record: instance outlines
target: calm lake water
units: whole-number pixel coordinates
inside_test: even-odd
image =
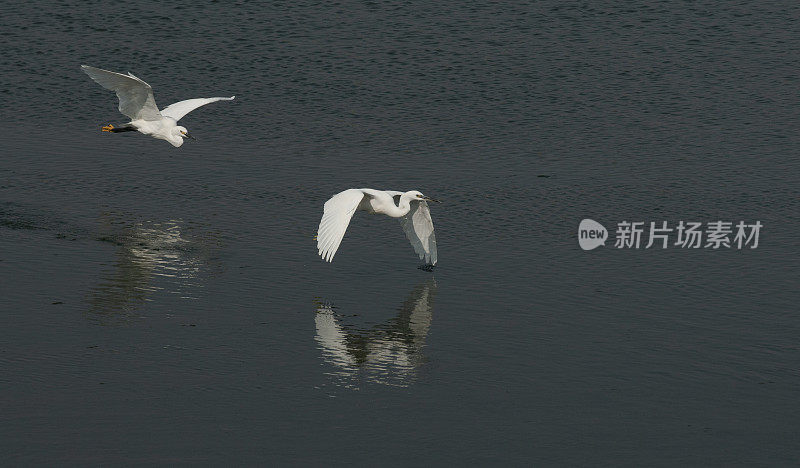
[[[0,136],[0,457],[9,465],[490,465],[778,465],[798,462],[800,380],[798,118],[800,104],[799,7],[721,1],[598,5],[592,3],[326,2],[176,4],[162,7],[63,1],[0,6],[1,125]],[[350,187],[421,191],[444,202],[432,206],[440,260],[434,273],[424,272],[396,220],[357,213],[332,265],[318,258],[314,238],[325,199]],[[159,106],[191,97],[237,95],[236,101],[211,104],[180,121],[198,138],[180,148],[137,134],[101,134],[100,125],[125,123],[113,96],[81,73],[80,64],[133,73],[152,84]],[[616,249],[612,243],[618,221],[727,221],[762,222],[758,249]],[[596,219],[612,232],[605,247],[583,252],[577,244],[577,226],[583,218]]]

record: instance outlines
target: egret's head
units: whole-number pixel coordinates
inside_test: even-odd
[[[180,136],[183,138],[196,139],[192,136],[191,136],[186,128],[182,126],[176,126],[176,130],[178,131]]]
[[[424,195],[420,192],[415,190],[416,191],[411,191],[407,192],[407,193],[413,201],[414,200],[432,202],[436,202],[438,203],[439,201],[431,198]]]

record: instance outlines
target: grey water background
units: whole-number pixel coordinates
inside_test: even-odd
[[[316,465],[542,464],[579,465],[776,465],[796,463],[800,454],[798,273],[798,7],[790,2],[535,2],[322,2],[138,4],[34,1],[0,6],[2,125],[0,135],[0,454],[8,465],[279,464]],[[421,191],[444,202],[432,207],[441,260],[434,273],[423,272],[396,221],[357,213],[332,265],[318,259],[313,238],[327,197],[350,187]],[[762,221],[759,248],[717,250],[578,248],[576,227],[582,218],[594,218],[612,231],[618,221]],[[80,72],[80,64],[134,73],[153,86],[159,106],[191,97],[237,95],[236,101],[212,104],[187,116],[182,122],[198,139],[179,148],[141,135],[100,133],[100,125],[124,122],[113,96]]]

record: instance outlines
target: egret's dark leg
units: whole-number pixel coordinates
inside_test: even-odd
[[[109,125],[102,127],[102,131],[116,133],[132,131],[137,131],[136,127],[135,127],[131,125],[127,125],[119,127],[115,127],[111,124],[109,124]]]
[[[112,130],[113,133],[126,132],[133,131],[137,131],[137,128],[133,126],[125,126],[121,127],[117,127]]]

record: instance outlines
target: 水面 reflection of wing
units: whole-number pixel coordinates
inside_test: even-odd
[[[411,383],[417,367],[425,361],[422,352],[432,319],[433,297],[436,291],[436,284],[434,279],[416,286],[401,307],[397,315],[383,324],[363,329],[347,323],[346,319],[336,313],[334,307],[328,303],[318,303],[315,319],[316,329],[316,340],[322,351],[324,360],[337,369],[331,375],[337,377],[337,384],[347,387],[358,387],[357,379],[360,375],[370,382],[391,385],[407,386]]]

